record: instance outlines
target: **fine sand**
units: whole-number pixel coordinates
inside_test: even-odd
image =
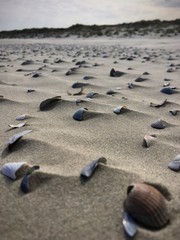
[[[1,167],[8,162],[19,162],[24,161],[34,165],[39,165],[40,169],[31,174],[30,178],[31,190],[27,195],[20,190],[21,179],[13,181],[0,174],[0,239],[5,240],[24,240],[28,239],[50,240],[82,240],[116,240],[127,239],[123,229],[122,221],[124,212],[123,203],[127,195],[127,188],[130,183],[143,181],[155,183],[166,187],[172,196],[168,204],[171,218],[169,224],[163,229],[154,231],[139,227],[135,239],[145,240],[178,240],[180,235],[180,202],[179,173],[169,169],[168,165],[180,152],[180,111],[175,117],[168,111],[175,110],[180,110],[180,55],[179,38],[149,39],[100,39],[54,39],[0,40],[0,96],[0,108],[1,116],[0,127],[1,131],[0,135]],[[106,165],[100,165],[90,180],[83,184],[80,180],[80,173],[83,167],[93,160],[104,157],[108,160]],[[12,151],[7,151],[7,141],[13,134],[29,129],[33,131],[22,138],[14,147]],[[42,101],[55,96],[61,96],[61,100],[54,105],[47,111],[40,111],[39,106]],[[15,118],[24,113],[30,115],[26,121],[28,125],[18,129],[9,130],[9,124],[20,124]],[[88,108],[89,118],[82,121],[73,120],[73,114],[80,108]],[[66,91],[77,92],[70,87],[76,82],[84,83],[83,93],[78,96],[69,95]],[[149,134],[157,135],[149,148],[142,147],[143,137]],[[167,128],[161,130],[152,128],[151,124],[159,119],[165,120]],[[164,94],[159,90],[167,83],[176,88],[171,95]],[[126,106],[128,111],[118,115],[112,112],[116,106]],[[126,73],[120,77],[110,77],[111,68]],[[166,105],[158,108],[150,107],[150,103],[159,103],[167,99]],[[85,98],[89,92],[98,93],[91,99]],[[28,65],[21,65],[25,60],[32,60]],[[134,82],[139,77],[146,79],[140,82]],[[65,75],[69,70],[75,67],[75,71],[70,71],[71,75]],[[105,94],[110,90],[115,91],[113,95]],[[93,76],[88,80],[83,80],[84,76]],[[33,77],[33,73],[39,73],[40,77]],[[132,83],[134,88],[128,88],[128,84]],[[36,91],[27,93],[28,88]],[[150,75],[142,75],[146,71]],[[76,99],[81,99],[77,104]]]

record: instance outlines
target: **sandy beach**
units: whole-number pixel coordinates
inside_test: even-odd
[[[1,168],[4,164],[12,162],[26,162],[32,165],[39,165],[40,169],[30,174],[30,192],[26,194],[20,190],[21,178],[13,181],[0,173],[0,235],[2,240],[28,240],[32,239],[47,240],[82,240],[116,240],[129,239],[124,232],[122,222],[124,209],[123,204],[127,196],[127,187],[133,182],[151,182],[167,188],[172,197],[167,202],[170,214],[170,221],[164,228],[154,231],[140,226],[134,239],[143,240],[178,240],[180,235],[180,206],[179,173],[168,168],[168,164],[180,153],[180,52],[179,37],[157,39],[139,38],[117,39],[113,38],[67,39],[0,39],[0,96],[0,107],[1,111],[0,132]],[[80,173],[84,166],[101,157],[107,158],[107,164],[100,164],[91,178],[83,184],[80,180]],[[7,140],[15,134],[25,130],[33,130],[14,144],[12,151],[7,150]],[[41,102],[56,96],[62,96],[60,100],[44,111],[39,108]],[[82,121],[76,121],[73,117],[74,113],[80,108],[87,108],[87,118]],[[21,128],[10,129],[9,124],[18,124],[22,122],[15,119],[22,114],[27,114],[26,125]],[[165,123],[165,129],[155,129],[150,125],[160,119]],[[148,147],[142,147],[143,139],[146,135],[153,136]],[[126,111],[120,114],[116,114],[112,111],[119,106],[126,106]],[[124,74],[118,78],[110,76],[111,68]],[[172,94],[164,94],[161,89],[167,85],[171,88]],[[153,106],[166,100],[165,105],[158,107]],[[82,84],[77,88],[71,87],[77,82]],[[93,93],[91,98],[87,97],[87,93]],[[176,110],[176,115],[169,112]],[[81,94],[76,96],[81,89]]]

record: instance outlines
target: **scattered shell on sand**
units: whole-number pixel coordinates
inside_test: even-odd
[[[158,108],[162,106],[165,106],[166,102],[167,104],[167,99],[163,100],[165,101],[162,101],[159,103],[158,104],[154,103],[151,102],[150,105],[151,107],[155,107]]]
[[[93,92],[89,92],[86,96],[86,98],[92,98],[99,93]]]
[[[135,236],[137,232],[137,228],[136,224],[131,216],[126,212],[124,212],[123,219],[123,226],[126,233],[129,237],[133,237]]]
[[[50,109],[53,105],[54,104],[61,100],[61,96],[55,96],[55,97],[47,99],[41,102],[40,106],[39,107],[41,111],[45,111]]]
[[[8,149],[11,149],[12,146],[25,135],[30,133],[31,132],[33,131],[31,130],[26,130],[21,132],[20,132],[14,135],[9,139],[7,143]]]
[[[180,170],[180,154],[178,154],[168,165],[168,166],[171,170],[178,171]]]
[[[179,110],[175,109],[177,110],[170,110],[169,112],[174,116],[176,116],[180,111],[180,110]]]
[[[151,124],[151,127],[157,129],[162,129],[166,128],[167,124],[166,122],[160,119]]]
[[[135,82],[142,82],[148,79],[146,78],[139,77],[135,79]]]
[[[73,118],[75,120],[80,121],[84,120],[84,112],[89,110],[86,108],[81,108],[79,109],[74,113]]]
[[[83,168],[80,174],[81,177],[90,178],[93,174],[95,170],[100,163],[106,164],[107,161],[106,158],[102,157],[96,160],[91,161],[90,163]]]
[[[27,171],[27,172],[23,178],[21,183],[20,185],[20,189],[25,193],[27,193],[31,191],[29,181],[29,177],[34,171],[39,169],[40,167],[37,165],[33,166]]]
[[[32,89],[28,89],[27,92],[28,93],[34,92],[36,90]]]
[[[85,86],[85,83],[76,82],[74,83],[73,83],[71,87],[74,88],[81,88]]]
[[[161,192],[154,187],[148,184],[142,183],[134,183],[136,184],[131,184],[127,189],[127,195],[128,195],[124,203],[124,205],[125,211],[129,213],[133,218],[135,220],[140,224],[145,226],[146,227],[152,229],[159,229],[165,226],[168,222],[170,218],[168,211],[168,209],[165,197],[163,196]]]
[[[67,91],[68,95],[73,95],[73,96],[77,95],[81,95],[83,92],[83,87],[79,88],[80,89],[76,88],[69,88]]]
[[[11,179],[14,180],[18,179],[24,176],[27,172],[32,166],[31,166],[25,162],[10,162],[5,164],[4,164],[2,168],[1,169],[1,173]]]
[[[31,116],[27,114],[23,114],[21,115],[17,117],[16,116],[16,120],[21,121],[29,118]]]
[[[127,107],[125,106],[119,106],[115,108],[114,108],[113,112],[117,114],[121,114],[127,111]]]
[[[170,95],[174,93],[174,92],[173,88],[168,86],[169,87],[165,87],[161,88],[160,92],[162,92],[162,93]]]
[[[110,72],[110,76],[113,77],[120,77],[124,75],[126,73],[119,71],[115,71],[115,70],[113,67]]]
[[[150,147],[151,144],[152,146],[152,144],[156,139],[156,135],[152,134],[153,135],[145,135],[143,141],[142,146],[146,148]]]
[[[110,90],[105,93],[108,95],[113,95],[117,93],[117,92],[113,90]]]
[[[89,76],[87,75],[83,77],[83,80],[95,79],[94,78],[93,76]]]
[[[27,122],[26,121],[21,123],[20,123],[16,125],[10,124],[9,123],[9,127],[13,129],[16,128],[20,128],[25,126]]]

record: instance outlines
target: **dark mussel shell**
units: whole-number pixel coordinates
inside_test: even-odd
[[[91,161],[90,163],[83,168],[80,174],[80,176],[86,178],[90,178],[93,174],[97,166],[101,163],[106,164],[106,160],[107,162],[106,158],[102,157],[96,160]]]
[[[169,94],[167,95],[173,94],[174,91],[173,88],[169,87],[164,87],[162,88],[161,88],[160,92],[164,93],[165,94]]]
[[[161,102],[158,104],[152,103],[151,101],[150,105],[151,107],[155,107],[158,108],[165,105],[167,103],[167,99],[165,99],[165,100]]]
[[[55,96],[55,97],[47,99],[41,102],[41,103],[39,107],[41,111],[45,111],[50,110],[54,107],[57,102],[61,100],[61,96]]]
[[[96,95],[99,94],[94,92],[89,92],[86,96],[86,98],[92,98]]]
[[[150,127],[157,129],[162,129],[166,128],[166,125],[168,125],[164,122],[166,121],[164,121],[160,119],[158,120],[150,125],[152,126]]]
[[[120,77],[124,75],[126,73],[119,71],[115,71],[115,70],[113,67],[110,72],[110,76],[113,77]]]
[[[174,159],[174,160],[169,163],[168,166],[171,170],[178,171],[180,170],[180,154],[178,154]]]
[[[170,218],[168,211],[168,209],[165,197],[154,187],[150,185],[143,183],[137,183],[130,185],[127,189],[127,195],[128,195],[124,203],[124,205],[125,211],[129,213],[133,218],[135,220],[140,224],[150,229],[159,229],[165,226],[168,222]]]
[[[24,131],[23,131],[12,136],[8,141],[7,146],[8,144],[8,149],[11,149],[12,146],[25,135],[33,131],[31,130],[26,130]]]
[[[84,112],[89,110],[86,108],[81,108],[75,112],[73,116],[73,119],[79,121],[85,120],[84,119]]]
[[[95,79],[94,78],[93,76],[89,76],[87,75],[83,77],[83,80]]]
[[[147,80],[147,78],[137,77],[139,78],[135,79],[135,82],[142,82],[146,80]]]
[[[33,171],[34,172],[36,169],[37,171],[40,167],[38,165],[34,165],[36,166],[31,167],[28,171],[23,178],[21,183],[20,185],[20,189],[25,193],[26,193],[30,192],[31,188],[30,190],[29,178]]]
[[[85,86],[85,83],[76,82],[74,83],[73,83],[71,87],[74,88],[81,88]]]
[[[108,95],[113,95],[117,93],[117,92],[113,90],[110,90],[105,93]]]
[[[123,219],[123,226],[126,233],[129,237],[133,237],[135,236],[137,232],[137,228],[136,224],[131,216],[126,212],[124,212]]]

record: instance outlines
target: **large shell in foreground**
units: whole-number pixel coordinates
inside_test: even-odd
[[[135,220],[140,224],[143,225],[148,228],[153,229],[159,229],[165,226],[168,222],[170,218],[168,211],[167,204],[164,196],[154,187],[150,185],[143,183],[137,183],[130,185],[127,190],[127,194],[128,194],[127,198],[125,201],[124,205],[125,211],[129,213],[133,218]]]
[[[81,177],[90,178],[94,172],[96,168],[100,163],[104,163],[105,164],[107,160],[105,159],[107,158],[102,157],[96,160],[91,161],[90,163],[83,168],[80,174]]]
[[[1,169],[1,173],[9,178],[13,180],[15,180],[23,176],[27,170],[29,166],[26,162],[11,162],[4,164],[2,168]]]
[[[126,233],[129,237],[134,237],[136,235],[137,231],[137,227],[132,217],[126,212],[125,212],[123,216],[123,226]]]
[[[178,154],[168,165],[168,166],[171,170],[178,171],[180,170],[180,154]]]

